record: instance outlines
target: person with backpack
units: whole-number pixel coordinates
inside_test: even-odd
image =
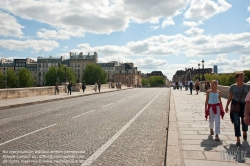
[[[68,92],[67,95],[70,94],[71,96],[72,88],[72,83],[69,83],[67,87],[68,88]]]
[[[193,85],[194,87],[194,83],[191,78],[188,82],[188,84],[190,91],[191,96],[192,95]]]
[[[83,94],[86,88],[85,83],[82,84],[82,88]]]

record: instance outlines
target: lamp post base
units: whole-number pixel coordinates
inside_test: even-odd
[[[62,86],[64,86],[64,92],[67,93],[67,90],[69,89],[67,89],[69,82],[64,82],[63,81]]]
[[[80,92],[81,90],[82,84],[80,83],[76,83],[74,87],[74,91],[76,92]]]

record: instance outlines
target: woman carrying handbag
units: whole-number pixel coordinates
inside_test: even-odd
[[[236,74],[235,72],[236,83],[230,86],[228,99],[227,102],[225,109],[226,113],[229,110],[228,107],[231,102],[230,111],[230,116],[231,120],[234,125],[234,129],[235,135],[237,139],[236,141],[236,145],[239,146],[241,145],[240,136],[241,138],[240,124],[240,120],[242,124],[243,138],[245,140],[247,140],[247,136],[248,126],[245,122],[244,124],[244,115],[245,99],[249,90],[250,90],[250,85],[246,84],[244,84],[244,73],[242,72],[237,72]]]

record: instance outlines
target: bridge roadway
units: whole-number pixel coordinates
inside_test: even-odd
[[[17,163],[13,165],[103,165],[103,166],[124,165],[129,166],[142,165],[155,166],[164,165],[166,145],[166,126],[168,126],[168,118],[170,95],[170,88],[138,88],[79,97],[38,104],[0,110],[0,156],[0,165],[12,165],[11,163]],[[66,163],[70,161],[76,163]]]

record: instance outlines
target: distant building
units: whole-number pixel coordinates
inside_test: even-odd
[[[197,80],[200,76],[200,80],[201,80],[203,72],[205,73],[203,74],[207,74],[212,73],[212,68],[204,68],[204,70],[202,69],[186,68],[184,69],[186,70],[177,70],[175,74],[176,75],[173,75],[172,81],[175,82],[183,81],[187,81],[191,79],[194,79],[196,76]]]
[[[214,65],[213,68],[213,73],[218,74],[218,69],[217,65]]]
[[[82,82],[82,78],[83,70],[87,65],[88,64],[97,63],[98,59],[98,55],[95,51],[93,55],[90,55],[90,53],[86,54],[88,55],[83,55],[83,54],[81,51],[79,55],[70,52],[70,58],[69,60],[70,66],[73,70],[75,73],[75,78],[78,80],[79,77],[79,82]]]
[[[13,61],[9,59],[2,58],[0,61],[0,71],[4,76],[5,74],[7,71],[8,70],[12,70],[10,69],[14,70],[14,68]]]
[[[45,81],[44,78],[46,73],[49,69],[49,68],[53,66],[55,67],[59,67],[60,64],[65,60],[63,56],[60,57],[62,58],[54,58],[50,56],[51,57],[47,58],[38,57],[37,62],[37,75],[38,77],[37,82],[37,86],[43,86],[45,85]]]

